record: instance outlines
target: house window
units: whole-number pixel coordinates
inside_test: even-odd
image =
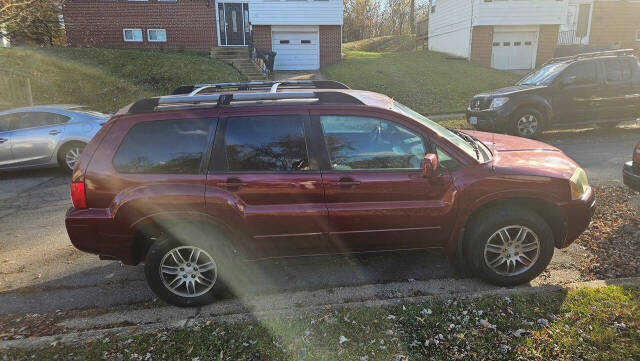
[[[151,42],[166,42],[166,30],[164,29],[149,29],[147,30],[148,36],[148,41]]]
[[[431,6],[430,11],[432,14],[436,12],[436,0],[431,0]]]
[[[493,46],[496,47],[500,46],[501,43],[499,42],[493,42]]]
[[[142,30],[140,29],[123,29],[123,37],[125,42],[141,42],[143,41],[142,36]]]
[[[301,44],[311,44],[311,40],[301,40]]]

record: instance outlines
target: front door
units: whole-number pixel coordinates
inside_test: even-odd
[[[329,215],[330,243],[334,252],[360,252],[424,248],[441,245],[442,228],[451,217],[451,178],[436,185],[422,176],[421,166],[426,150],[424,139],[415,131],[385,119],[352,115],[322,115],[315,118],[322,130],[327,156],[323,178]]]
[[[239,233],[236,238],[249,259],[327,253],[327,211],[324,202],[324,192],[319,167],[310,160],[306,136],[309,125],[308,113],[286,114],[279,111],[278,115],[239,115],[224,119],[218,127],[215,142],[215,149],[207,180],[206,201],[208,213],[231,212],[225,218],[234,221],[232,227]]]
[[[595,120],[598,116],[598,108],[600,100],[599,94],[601,86],[597,68],[597,63],[594,61],[586,61],[573,64],[563,71],[553,85],[558,87],[553,98],[553,108],[555,112],[554,118],[557,123],[583,122]]]
[[[62,137],[67,123],[70,118],[66,116],[58,114],[45,112],[23,112],[19,113],[15,113],[10,123],[11,137],[11,150],[15,166],[27,166],[44,164],[50,161],[56,148]]]
[[[0,168],[9,166],[13,159],[11,151],[11,132],[9,131],[10,121],[13,116],[13,114],[6,115],[0,116]]]
[[[244,20],[242,4],[240,3],[225,3],[224,6],[225,17],[226,27],[226,38],[227,42],[226,45],[244,45]]]

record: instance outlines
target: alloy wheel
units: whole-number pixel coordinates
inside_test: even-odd
[[[73,148],[69,148],[65,154],[65,162],[68,168],[72,170],[73,170],[80,158],[81,152],[82,154],[83,148],[81,147],[71,147]]]
[[[217,278],[217,265],[211,256],[205,251],[197,247],[191,246],[181,246],[173,249],[166,253],[161,261],[159,270],[161,279],[165,287],[171,292],[179,296],[191,298],[200,296],[210,291],[216,282]]]
[[[518,225],[512,225],[500,229],[491,235],[485,245],[484,252],[484,260],[487,266],[493,271],[498,274],[506,276],[515,276],[527,271],[535,264],[539,257],[540,253],[540,241],[536,233],[524,226]]]
[[[517,123],[517,126],[519,134],[525,136],[533,136],[537,132],[539,124],[538,120],[536,116],[532,114],[526,114],[520,118]]]

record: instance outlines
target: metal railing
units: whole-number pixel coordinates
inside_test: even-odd
[[[571,30],[563,31],[559,31],[558,36],[558,45],[578,45],[582,44],[582,37],[577,36],[575,31],[577,30],[573,29]]]
[[[274,67],[275,55],[276,57],[277,53],[272,51],[265,52],[258,49],[254,47],[253,42],[253,31],[251,31],[249,37],[247,41],[249,56],[252,61],[264,75],[268,78],[272,78]]]

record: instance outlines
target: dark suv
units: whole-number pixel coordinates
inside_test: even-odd
[[[585,124],[597,124],[607,127],[613,127],[621,121],[632,120],[640,117],[640,63],[632,54],[633,49],[576,55],[571,57],[557,58],[551,60],[519,81],[515,86],[499,89],[474,96],[467,110],[467,121],[477,129],[492,131],[509,132],[515,135],[528,138],[536,137],[545,129]]]
[[[103,127],[84,151],[71,179],[73,207],[66,215],[66,227],[72,243],[81,250],[132,265],[144,262],[148,284],[163,300],[176,305],[200,305],[211,301],[223,286],[240,294],[247,282],[262,282],[260,272],[252,272],[258,259],[312,255],[430,249],[457,258],[461,264],[485,280],[502,286],[526,283],[544,271],[556,248],[567,247],[589,224],[596,198],[583,170],[558,149],[543,143],[504,135],[448,130],[383,94],[348,89],[337,82],[306,82],[223,84],[181,87],[174,95],[141,100],[120,111]]]

